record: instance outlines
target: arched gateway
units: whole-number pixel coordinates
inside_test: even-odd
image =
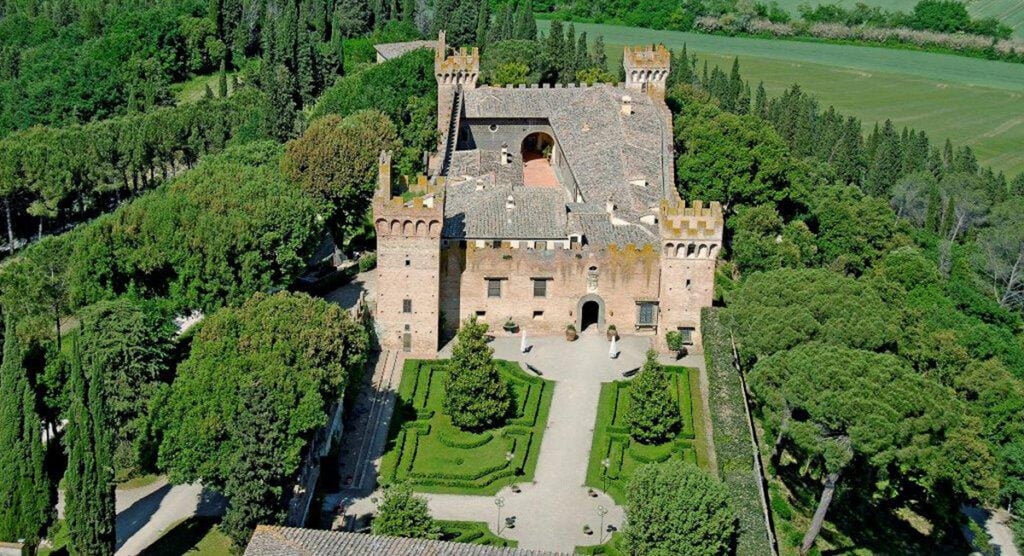
[[[605,324],[605,304],[602,298],[594,294],[590,294],[581,298],[578,304],[577,311],[577,329],[582,333],[590,327],[595,325],[599,328],[603,328]]]

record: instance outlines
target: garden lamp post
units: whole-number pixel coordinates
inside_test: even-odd
[[[504,505],[505,501],[504,498],[499,496],[494,499],[494,503],[497,509],[497,517],[496,524],[497,532],[499,535],[502,531],[501,522],[501,509]]]
[[[599,537],[598,544],[603,544],[604,530],[604,519],[609,510],[602,505],[598,505],[597,512],[600,517]]]
[[[608,474],[610,466],[610,458],[605,458],[600,462],[604,470],[603,477],[603,492],[607,493]]]

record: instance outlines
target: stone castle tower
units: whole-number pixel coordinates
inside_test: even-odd
[[[435,55],[435,76],[438,87],[438,131],[444,134],[448,133],[452,114],[455,108],[458,93],[461,88],[476,89],[480,70],[480,58],[479,49],[475,46],[470,52],[465,48],[460,48],[458,52],[450,56],[447,53],[446,33],[442,30],[439,34]]]
[[[373,201],[373,212],[378,242],[377,274],[378,278],[375,320],[381,348],[407,352],[418,357],[435,357],[439,344],[440,315],[439,306],[440,260],[440,241],[443,219],[443,200],[440,196],[424,195],[407,202],[391,196],[391,154],[383,151],[380,156],[378,188]]]
[[[661,203],[659,216],[661,245],[660,313],[658,335],[658,342],[663,343],[667,332],[673,330],[689,331],[692,335],[692,344],[699,351],[703,351],[699,335],[701,307],[710,307],[713,301],[715,268],[723,238],[723,215],[720,203],[712,202],[708,208],[700,201],[694,201],[690,208],[683,202],[676,203],[665,200]]]
[[[623,61],[626,77],[625,85],[627,89],[645,93],[658,100],[664,100],[671,63],[671,55],[664,45],[631,48],[625,46]]]

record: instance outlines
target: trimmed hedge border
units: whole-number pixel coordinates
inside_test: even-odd
[[[735,555],[740,556],[760,556],[771,553],[769,538],[759,494],[759,487],[754,468],[753,449],[750,442],[751,433],[746,419],[741,382],[733,365],[729,331],[722,322],[720,310],[716,307],[702,310],[702,329],[709,386],[709,401],[719,475],[730,493],[732,504],[738,515],[740,528]]]
[[[516,413],[504,427],[477,434],[465,433],[452,428],[446,417],[429,407],[437,407],[438,401],[431,388],[443,388],[444,373],[443,362],[412,360],[406,362],[399,391],[400,404],[392,423],[388,447],[381,464],[380,479],[382,484],[407,480],[415,490],[488,494],[517,481],[531,479],[538,455],[536,446],[542,435],[553,388],[550,382],[523,374],[517,365],[504,361],[497,361],[502,373],[517,392]],[[471,451],[497,441],[507,446],[514,456],[511,462],[503,460],[487,467],[462,474],[440,469],[416,470],[416,461],[422,447],[420,440],[433,434],[430,450],[438,450],[438,443],[460,459],[459,451],[466,450],[465,460],[476,461]]]

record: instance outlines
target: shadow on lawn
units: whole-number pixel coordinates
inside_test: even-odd
[[[827,524],[820,534],[821,538],[834,548],[819,551],[824,556],[847,554],[856,549],[864,549],[880,554],[965,554],[971,551],[960,536],[958,525],[945,523],[940,516],[934,515],[935,510],[914,500],[874,501],[857,496],[856,492],[869,492],[870,484],[856,484],[856,475],[851,473],[846,476],[846,485],[841,482],[827,515]],[[782,480],[793,496],[792,505],[798,513],[808,519],[815,511],[820,493],[820,483],[799,474],[796,465],[777,467],[777,476]],[[790,542],[791,546],[797,546],[804,532],[802,526]],[[919,528],[915,528],[910,520],[899,515],[901,511],[906,515],[912,515]],[[931,535],[918,529],[932,527]],[[780,544],[788,542],[786,538],[779,538]]]
[[[196,516],[183,521],[165,534],[153,544],[141,552],[139,556],[176,556],[185,554],[197,546],[204,537],[206,537],[218,522],[219,518]]]

